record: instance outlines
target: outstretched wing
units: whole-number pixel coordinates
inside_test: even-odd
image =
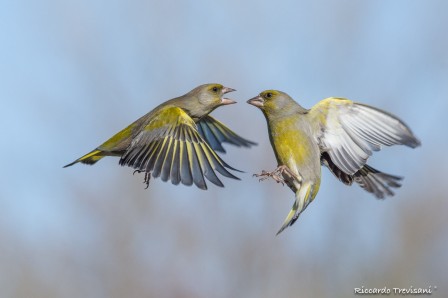
[[[322,152],[327,152],[334,164],[346,174],[352,175],[359,171],[365,164],[372,152],[380,150],[382,146],[405,145],[414,148],[420,145],[420,141],[415,137],[409,127],[402,121],[396,117],[384,111],[362,104],[357,103],[343,98],[328,98],[321,101],[308,112],[309,116],[312,122],[315,126],[319,126],[320,132],[317,137],[318,142]]]
[[[240,180],[229,172],[225,168],[235,170],[224,162],[199,134],[195,122],[181,109],[174,106],[164,107],[153,118],[133,140],[122,156],[119,163],[123,166],[129,166],[143,172],[152,173],[153,177],[160,177],[164,182],[169,180],[176,185],[180,183],[186,185],[190,185],[194,184],[201,189],[208,189],[204,177],[216,185],[222,187],[223,185],[217,176],[215,171],[227,177]]]
[[[238,135],[227,127],[222,123],[211,116],[207,115],[197,122],[198,132],[207,142],[211,147],[214,150],[225,153],[226,152],[222,145],[225,142],[234,145],[238,147],[250,147],[257,144],[257,143],[245,139]]]

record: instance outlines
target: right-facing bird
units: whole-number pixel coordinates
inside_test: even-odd
[[[414,148],[421,144],[406,124],[394,115],[373,107],[343,98],[330,97],[323,100],[310,109],[305,109],[296,102],[286,93],[275,90],[266,90],[246,102],[259,108],[263,113],[267,121],[268,130],[270,141],[278,163],[277,169],[271,172],[262,171],[260,175],[255,175],[263,180],[270,177],[278,182],[285,183],[295,194],[295,201],[278,234],[296,221],[301,213],[315,197],[319,189],[321,178],[321,165],[325,165],[343,184],[351,185],[354,181],[367,191],[374,194],[378,198],[395,195],[391,189],[400,187],[401,177],[383,173],[366,164],[368,158],[372,155],[372,151],[379,151],[383,146],[402,145]]]
[[[107,156],[113,156],[120,157],[119,165],[133,167],[136,172],[145,172],[144,181],[148,187],[151,176],[155,178],[160,176],[162,181],[170,181],[175,185],[181,183],[189,186],[194,183],[200,189],[208,189],[204,177],[217,186],[224,187],[215,171],[229,178],[240,180],[226,169],[236,170],[223,161],[215,151],[225,152],[222,143],[228,143],[240,147],[250,147],[256,144],[239,136],[222,123],[209,115],[212,111],[221,106],[237,103],[222,96],[236,90],[215,83],[198,86],[186,94],[164,102],[117,133],[93,150],[65,166],[69,167],[77,163],[82,163],[92,165]]]

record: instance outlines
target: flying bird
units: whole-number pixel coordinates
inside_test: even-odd
[[[194,184],[201,189],[208,189],[204,177],[217,186],[224,187],[216,173],[217,172],[224,176],[240,180],[226,169],[238,171],[222,160],[215,151],[226,152],[221,143],[228,143],[240,147],[250,147],[256,144],[239,136],[222,123],[209,115],[216,107],[237,103],[223,95],[236,90],[217,84],[205,84],[199,86],[182,96],[166,101],[119,132],[90,152],[64,167],[69,167],[79,162],[92,165],[104,157],[109,156],[115,156],[120,158],[119,165],[133,167],[135,171],[145,173],[144,181],[148,187],[151,175],[155,177],[160,177],[162,181],[170,181],[175,185],[181,183],[188,186]]]
[[[400,187],[401,177],[384,173],[375,169],[367,164],[368,158],[372,155],[372,151],[379,151],[383,146],[404,145],[413,148],[420,146],[420,142],[405,123],[395,116],[379,109],[343,98],[330,97],[323,100],[310,109],[303,108],[286,93],[275,90],[266,90],[246,102],[261,110],[266,118],[269,138],[279,166],[272,172],[263,171],[256,175],[261,180],[271,178],[280,183],[285,183],[295,194],[295,201],[291,209],[277,235],[293,224],[318,193],[321,180],[321,165],[326,166],[343,184],[350,185],[354,182],[378,198],[395,195],[392,189]]]

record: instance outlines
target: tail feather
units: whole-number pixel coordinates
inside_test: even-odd
[[[90,165],[92,165],[104,157],[102,151],[96,149],[92,151],[76,160],[71,163],[68,164],[63,167],[64,168],[71,166],[79,162]]]
[[[313,199],[312,194],[312,184],[308,182],[309,183],[304,183],[296,193],[296,199],[282,226],[276,235],[278,235],[285,229],[295,223],[299,216],[306,208]]]

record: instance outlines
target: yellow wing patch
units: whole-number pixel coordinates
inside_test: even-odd
[[[174,106],[165,107],[156,115],[154,117],[144,129],[145,130],[153,130],[166,127],[176,127],[182,124],[192,127],[196,130],[196,125],[194,121],[185,111],[178,107]]]

